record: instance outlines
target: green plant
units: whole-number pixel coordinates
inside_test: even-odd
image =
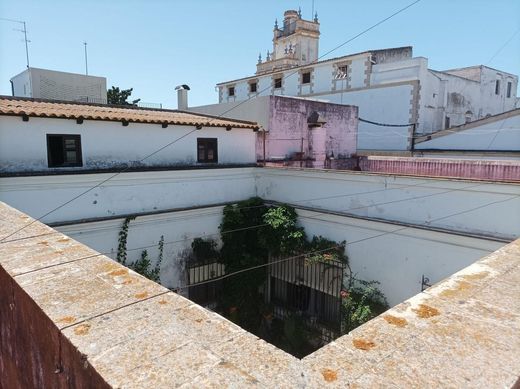
[[[369,281],[357,279],[348,266],[349,273],[349,277],[341,292],[342,328],[342,333],[347,333],[375,317],[389,308],[385,295],[378,289],[379,281]]]
[[[297,215],[295,209],[287,205],[281,205],[274,207],[268,208],[263,216],[263,220],[268,227],[263,229],[259,234],[262,243],[268,250],[271,255],[290,255],[303,250],[306,240],[306,236],[303,228],[297,226]]]
[[[135,219],[135,215],[131,217],[128,217],[124,220],[118,235],[118,247],[116,259],[120,263],[130,268],[149,279],[156,282],[160,282],[160,268],[164,254],[164,236],[161,237],[158,243],[158,257],[155,265],[153,268],[149,258],[147,250],[142,251],[139,259],[134,262],[127,265],[127,247],[128,231],[130,222]]]
[[[147,278],[155,282],[160,283],[160,268],[163,257],[164,241],[164,236],[161,236],[158,245],[159,254],[156,263],[153,268],[147,251],[148,250],[143,250],[140,258],[132,264],[130,266],[133,270]]]
[[[122,225],[118,235],[118,240],[117,261],[122,264],[126,266],[127,254],[127,242],[129,225],[131,221],[135,219],[135,216],[126,217]]]
[[[339,243],[320,236],[313,236],[312,240],[305,245],[305,252],[310,253],[304,256],[307,263],[318,263],[316,262],[329,263],[336,261],[348,266],[348,256],[345,254],[346,240]]]
[[[219,252],[217,248],[217,244],[214,240],[210,239],[195,238],[192,242],[191,245],[194,257],[194,262],[201,263],[213,260],[217,260],[219,257]]]

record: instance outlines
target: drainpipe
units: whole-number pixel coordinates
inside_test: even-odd
[[[304,143],[304,139],[302,136],[301,141],[301,146],[300,163],[300,168],[302,167],[303,163],[303,157]]]
[[[412,158],[413,156],[415,144],[416,128],[416,124],[418,123],[413,123],[413,127],[411,143],[410,148]]]
[[[264,127],[263,132],[263,165],[265,168],[266,164],[266,131]]]

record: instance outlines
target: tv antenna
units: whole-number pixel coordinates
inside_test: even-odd
[[[88,65],[87,48],[87,42],[85,41],[83,42],[84,48],[85,64],[85,72],[87,76],[88,74]]]
[[[12,19],[4,18],[0,18],[0,20],[2,20],[21,24],[23,25],[23,29],[15,29],[15,31],[23,32],[24,34],[24,40],[25,44],[26,56],[27,68],[29,68],[29,58],[28,43],[31,41],[27,39],[27,35],[26,22]]]

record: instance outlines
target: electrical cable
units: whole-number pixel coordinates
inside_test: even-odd
[[[423,181],[416,184],[404,185],[397,188],[388,188],[370,191],[359,192],[346,194],[327,196],[302,200],[296,200],[291,202],[291,204],[314,201],[334,199],[337,198],[350,197],[360,195],[369,194],[388,191],[397,190],[401,190],[407,188],[420,187],[418,188],[438,189],[427,186],[421,186],[429,181]],[[41,234],[31,236],[8,240],[0,243],[17,242],[15,241],[24,240],[32,238],[36,238],[42,236],[56,234],[60,234],[59,230],[54,232]],[[264,205],[250,206],[244,207],[240,207],[240,210],[257,208],[262,207],[266,207],[265,203]],[[451,191],[464,190],[466,188],[458,188]],[[485,183],[481,183],[475,186],[485,185]],[[385,187],[387,184],[385,179],[385,181]],[[374,205],[380,205],[379,203]]]
[[[329,251],[342,246],[341,244],[337,244],[325,249],[308,252],[294,256],[281,259],[276,261],[258,265],[243,269],[213,279],[179,287],[169,288],[173,291],[177,291],[222,280],[248,271],[288,261],[297,258],[307,256],[318,253]],[[495,201],[476,207],[431,220],[430,222],[434,222],[458,215],[466,213],[489,206],[495,204],[509,201],[520,196],[520,195],[516,195],[503,200]],[[352,245],[373,239],[405,230],[414,227],[406,226],[394,230],[385,232],[377,235],[345,243],[345,249]]]
[[[468,186],[463,188],[448,190],[443,192],[403,199],[357,207],[341,210],[338,212],[347,212],[347,211],[384,205],[421,198],[434,197],[434,196],[456,191],[472,188],[484,185],[486,183]],[[171,244],[180,243],[198,238],[206,238],[209,236],[218,235],[258,228],[269,225],[266,223],[264,224],[246,227],[233,230],[219,232],[196,237],[182,239],[163,243],[165,246]],[[415,225],[419,227],[424,226],[429,227],[430,223],[463,213],[466,213],[473,210],[482,208],[492,204],[507,201],[520,196],[519,194],[505,200],[496,201],[482,206],[478,206],[470,210],[452,214],[447,216],[431,220],[421,224]],[[69,261],[63,262],[64,263],[74,262],[100,256],[113,254],[113,251],[105,253],[99,253],[79,258],[73,259]],[[141,250],[149,248],[153,248],[157,246],[157,244],[152,244],[154,245],[143,246],[125,250],[130,251]],[[317,216],[322,214],[322,211],[317,211],[314,216],[306,216],[305,219],[310,219],[321,220]],[[27,273],[62,264],[63,263],[52,265],[32,270]],[[399,231],[408,228],[414,228],[414,226],[407,226],[394,231]],[[25,272],[17,275],[27,274]],[[382,234],[385,235],[391,232],[389,232]],[[352,243],[358,243],[357,242],[350,242]]]
[[[126,168],[116,173],[76,196],[34,220],[24,226],[1,238],[0,243],[36,222],[41,220],[45,217],[60,209],[105,183],[118,175],[127,171],[131,168],[129,164]],[[318,61],[325,56],[342,47],[395,16],[421,1],[422,0],[417,0],[402,8],[356,35],[317,58],[313,63]],[[141,162],[158,153],[197,130],[195,128],[184,135],[180,137],[142,158],[137,162]],[[211,119],[209,122],[222,118],[225,114],[235,109],[251,99],[247,99],[232,107],[221,114]],[[285,79],[297,73],[297,71],[295,71],[281,78]],[[271,86],[269,86],[260,91],[259,93],[271,88]]]

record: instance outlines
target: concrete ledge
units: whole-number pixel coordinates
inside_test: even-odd
[[[362,386],[511,387],[520,373],[520,240],[513,242],[321,349],[301,361],[248,333],[227,320],[154,283],[62,234],[36,222],[22,231],[26,239],[0,243],[0,374],[2,387],[125,387],[270,387],[331,387]],[[0,238],[34,220],[0,202]]]

